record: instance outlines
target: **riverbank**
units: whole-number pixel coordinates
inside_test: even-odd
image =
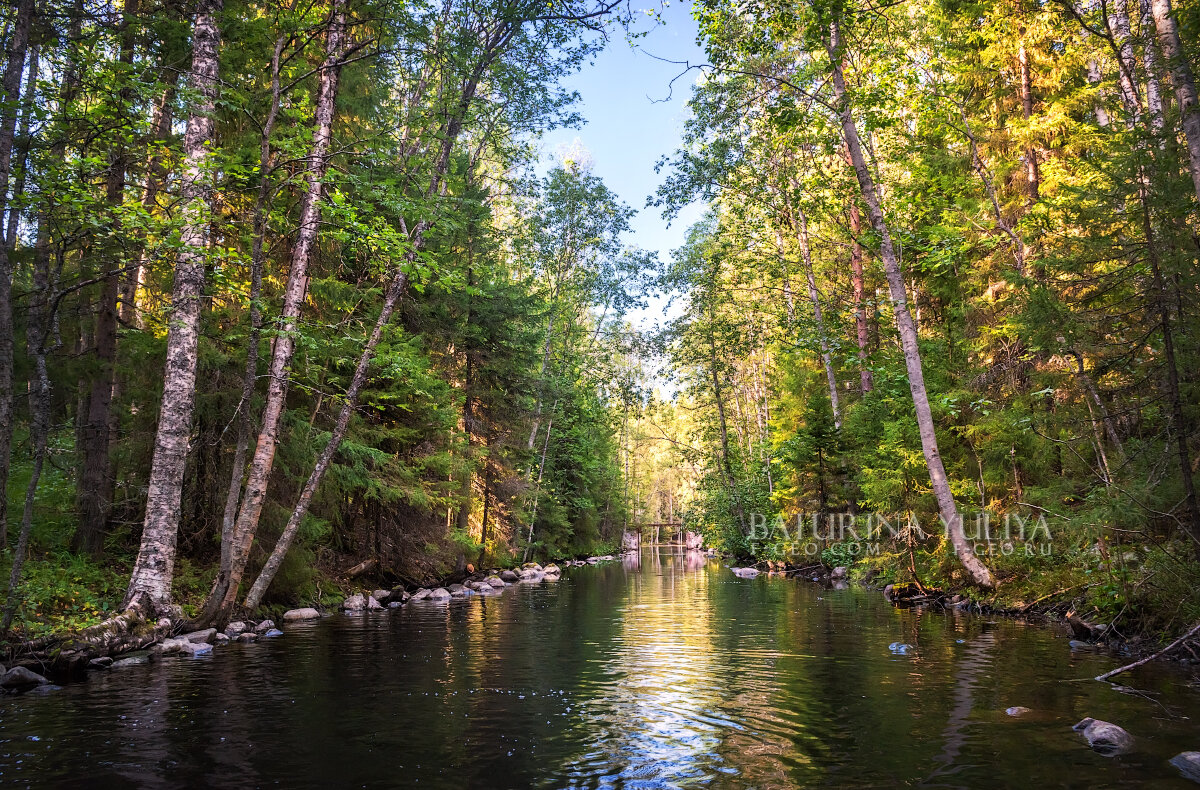
[[[65,630],[36,639],[6,643],[4,664],[0,666],[0,693],[20,693],[51,686],[56,682],[73,682],[85,679],[88,673],[147,663],[163,656],[179,654],[195,657],[230,643],[247,643],[283,635],[274,618],[283,624],[316,619],[339,612],[353,614],[399,607],[422,602],[439,603],[474,595],[495,596],[514,584],[533,584],[561,579],[562,567],[579,567],[616,561],[619,554],[592,555],[582,559],[568,558],[544,566],[532,562],[513,568],[494,568],[477,573],[470,565],[467,572],[456,572],[428,586],[400,585],[390,589],[356,589],[351,585],[331,606],[265,607],[254,617],[246,617],[229,623],[223,629],[209,628],[186,631],[188,620],[161,618],[151,623],[135,608],[83,629]]]

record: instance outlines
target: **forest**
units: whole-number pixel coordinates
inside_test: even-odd
[[[583,121],[563,78],[655,24],[655,11],[612,0],[274,1],[20,0],[4,10],[0,159],[0,539],[8,578],[2,631],[22,639],[98,623],[132,607],[197,624],[220,624],[259,607],[336,603],[351,583],[420,584],[458,571],[613,551],[625,531],[681,522],[729,557],[767,567],[848,566],[855,579],[958,590],[1003,609],[1066,601],[1129,632],[1173,633],[1200,617],[1200,505],[1195,494],[1200,230],[1200,119],[1195,82],[1198,6],[1190,2],[947,0],[774,2],[699,0],[693,9],[708,62],[680,64],[674,90],[693,87],[682,141],[664,141],[663,186],[642,207],[670,222],[698,200],[708,211],[666,261],[634,244],[629,223],[644,196],[618,196],[592,171],[585,151],[563,151],[546,167],[540,136]],[[980,514],[1041,522],[1049,548],[1024,552],[970,533]],[[813,535],[813,553],[762,525],[819,524],[836,516],[856,529]],[[866,553],[854,537],[875,516],[911,525]],[[668,304],[655,328],[630,320],[656,298]]]

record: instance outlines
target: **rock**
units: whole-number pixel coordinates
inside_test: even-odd
[[[215,628],[211,628],[202,630],[191,632],[181,637],[188,641],[196,644],[212,642],[217,632]]]
[[[895,655],[907,655],[916,649],[912,645],[900,642],[894,642],[889,644],[888,648],[891,653]]]
[[[214,637],[214,646],[218,646],[227,644],[231,641],[229,637],[222,632],[217,632]]]
[[[387,598],[391,595],[391,591],[382,589],[377,589],[372,592],[371,597],[375,598],[376,600],[381,602]]]
[[[374,596],[367,596],[366,608],[369,610],[379,610],[384,608]]]
[[[1078,640],[1071,639],[1068,644],[1071,650],[1092,650],[1096,648],[1094,644]]]
[[[848,571],[845,566],[838,566],[832,569],[831,576],[832,579],[842,579],[846,578]]]
[[[262,634],[263,638],[272,638],[281,636],[284,634],[280,629],[272,628]]]
[[[225,635],[232,639],[249,629],[247,625],[244,621],[234,621],[236,622],[229,623],[224,630]]]
[[[102,656],[91,659],[88,664],[88,668],[95,670],[102,670],[110,668],[113,665],[114,661],[110,656]]]
[[[203,655],[210,655],[213,651],[213,646],[207,643],[201,642],[202,643],[185,642],[181,647],[180,654],[193,657]]]
[[[273,620],[267,619],[257,623],[254,629],[255,633],[261,634],[275,629],[276,625]]]
[[[471,592],[465,585],[459,584],[452,584],[447,588],[451,596],[458,597],[469,595]]]
[[[1011,717],[1018,717],[1032,712],[1032,709],[1022,706],[1014,706],[1006,709],[1005,714]]]
[[[552,564],[546,566],[542,569],[545,576],[560,576],[562,572],[558,565]]]
[[[1112,723],[1088,717],[1075,724],[1073,729],[1083,735],[1094,750],[1106,756],[1112,756],[1128,751],[1133,745],[1134,739],[1126,730]]]
[[[844,590],[849,589],[849,583],[842,579],[840,579],[833,582],[832,587],[833,590]]]
[[[366,602],[362,594],[356,594],[346,598],[342,603],[341,610],[348,612],[358,612],[363,610],[366,606]]]
[[[495,587],[485,584],[478,589],[478,594],[485,596],[496,596],[502,594],[503,588],[501,587]]]
[[[542,570],[542,566],[535,562],[530,562],[522,565],[522,569],[539,571]]]
[[[189,639],[182,637],[164,640],[156,646],[158,652],[163,655],[168,655],[182,652],[184,648],[183,646],[192,644]]]
[[[503,581],[510,582],[517,582],[521,577],[514,571],[506,569],[500,572],[500,577]]]
[[[238,635],[236,639],[237,642],[246,643],[250,643],[256,641],[259,635],[249,631],[247,631]]]
[[[740,578],[756,578],[759,574],[759,570],[755,568],[746,567],[748,568],[730,568],[734,575]]]
[[[114,661],[111,667],[114,669],[132,666],[143,665],[149,663],[149,660],[148,656],[132,656]]]
[[[894,589],[894,585],[888,583],[883,589],[883,594],[885,598],[890,601],[893,600]]]
[[[494,588],[502,588],[507,586],[505,581],[498,576],[489,576],[484,581],[485,584]]]
[[[599,557],[588,557],[585,561],[586,563],[592,565],[597,564],[601,561]]]
[[[300,608],[287,611],[283,616],[283,622],[294,622],[315,619],[319,619],[321,615],[315,608]]]
[[[1200,784],[1200,751],[1189,751],[1182,752],[1171,759],[1170,764],[1179,770],[1182,776],[1195,782]]]
[[[423,600],[429,598],[431,594],[431,590],[424,588],[420,588],[411,595],[409,600],[414,602]]]
[[[16,666],[6,672],[0,680],[0,686],[11,691],[18,691],[49,684],[46,678],[25,667]]]
[[[387,604],[387,608],[390,609],[399,608],[403,606],[403,602],[399,600],[393,600]]]
[[[523,583],[535,584],[543,581],[545,577],[541,571],[531,571],[522,573],[524,574],[520,580]]]
[[[444,601],[448,600],[452,597],[450,592],[444,588],[439,587],[429,591],[429,600]]]

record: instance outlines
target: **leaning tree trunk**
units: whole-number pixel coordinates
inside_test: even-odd
[[[1161,49],[1171,73],[1174,90],[1177,100],[1189,158],[1189,168],[1198,202],[1200,202],[1200,106],[1198,106],[1197,91],[1191,67],[1183,48],[1170,0],[1151,0],[1151,7]]]
[[[860,373],[861,392],[866,393],[873,390],[873,377],[867,362],[869,335],[865,307],[865,288],[863,258],[863,248],[859,241],[861,230],[861,216],[858,204],[852,201],[849,209],[850,215],[850,229],[852,238],[851,259],[851,268],[853,295],[853,304]]]
[[[194,408],[202,292],[205,284],[205,251],[209,221],[206,209],[210,188],[210,152],[213,140],[213,118],[217,89],[220,32],[217,19],[224,0],[200,0],[193,35],[193,57],[189,88],[194,98],[184,138],[184,170],[181,189],[181,208],[184,221],[176,262],[162,399],[148,486],[145,522],[139,552],[125,598],[126,607],[136,599],[145,598],[151,607],[164,608],[170,601],[184,474]]]
[[[0,534],[6,534],[7,516],[7,498],[4,494],[8,482],[13,426],[14,364],[14,330],[11,295],[13,268],[7,245],[0,244]],[[34,12],[34,0],[20,0],[10,34],[6,65],[0,85],[0,195],[0,216],[6,207],[19,100],[20,85]]]
[[[904,355],[909,383],[924,454],[933,490],[947,534],[961,563],[976,584],[986,587],[996,586],[990,570],[979,560],[965,534],[962,522],[939,451],[932,414],[924,381],[917,331],[908,307],[903,276],[873,178],[862,149],[841,63],[842,48],[838,23],[832,21],[827,45],[831,63],[834,91],[844,138],[871,224],[880,238],[881,254],[892,300],[895,319]]]
[[[375,351],[383,332],[407,286],[406,268],[415,264],[424,246],[426,233],[433,224],[429,219],[422,219],[414,226],[410,238],[410,248],[403,263],[393,276],[377,321],[356,365],[356,369],[333,431],[307,480],[285,528],[243,602],[243,608],[248,611],[257,608],[287,555],[314,496],[344,437]],[[444,194],[451,153],[461,131],[466,114],[472,102],[484,72],[499,51],[511,39],[511,33],[489,41],[490,53],[476,67],[465,85],[463,93],[442,130],[443,135],[429,186],[425,194],[426,199]],[[423,82],[417,90],[425,90]]]
[[[203,623],[223,623],[232,612],[266,497],[284,412],[290,365],[295,348],[295,335],[308,284],[307,270],[317,240],[325,175],[327,171],[346,26],[345,0],[334,0],[326,37],[326,52],[318,89],[315,125],[307,167],[307,188],[302,201],[297,239],[294,249],[269,371],[267,395],[259,433],[232,536],[232,544],[218,573],[201,617]]]

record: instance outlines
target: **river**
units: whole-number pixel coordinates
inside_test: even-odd
[[[1118,663],[1112,656],[1070,651],[1065,633],[1008,619],[894,609],[875,590],[824,590],[808,583],[776,578],[738,579],[713,559],[649,548],[619,563],[568,569],[561,581],[514,585],[498,597],[415,604],[383,613],[333,616],[287,628],[283,637],[219,648],[214,655],[118,669],[48,693],[0,699],[0,781],[6,786],[115,788],[146,787],[685,788],[897,787],[1193,787],[1166,762],[1179,751],[1200,749],[1200,694],[1181,667],[1157,666],[1125,676],[1138,693],[1122,692],[1091,678]],[[1122,725],[1138,739],[1133,753],[1111,758],[1092,752],[1070,726],[1088,714]],[[1003,711],[1018,704],[1034,711],[1017,719]]]

